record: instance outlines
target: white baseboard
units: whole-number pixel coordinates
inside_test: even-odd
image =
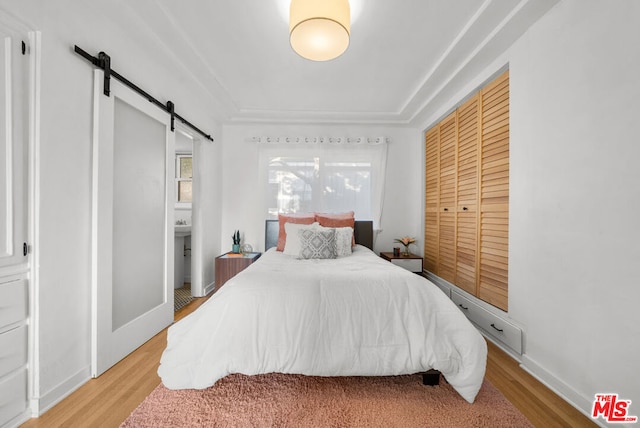
[[[520,367],[530,374],[559,396],[594,422],[601,427],[605,427],[602,422],[591,418],[591,410],[593,401],[593,397],[586,397],[566,383],[559,379],[524,353]]]
[[[24,423],[28,421],[32,416],[31,417],[29,410],[31,409],[25,409],[25,411],[8,421],[3,425],[2,424],[2,428],[16,428],[20,426]]]
[[[57,386],[40,397],[35,397],[30,400],[30,405],[33,417],[36,417],[41,415],[64,399],[81,386],[85,384],[91,378],[90,373],[90,366],[87,366],[61,383]]]
[[[214,291],[215,287],[215,282],[213,282],[206,286],[205,286],[204,290],[204,294],[205,296],[208,295]]]

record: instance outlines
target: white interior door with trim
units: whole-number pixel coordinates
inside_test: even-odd
[[[9,36],[0,31],[1,52],[0,69],[0,129],[0,174],[2,185],[0,185],[0,269],[5,273],[5,267],[27,264],[22,248],[26,243],[26,159],[25,152],[28,137],[26,132],[27,108],[27,59],[20,52],[21,39],[13,35]],[[6,272],[14,273],[15,269]]]
[[[92,227],[92,376],[97,377],[168,325],[173,321],[174,243],[174,135],[170,128],[170,116],[115,79],[111,79],[111,95],[103,95],[103,72],[96,69],[94,77],[94,105]]]
[[[27,35],[22,29],[12,28],[13,22],[6,23],[6,17],[0,13],[0,426],[16,426],[29,417],[29,373],[33,370],[29,366],[29,330],[30,326],[29,311],[29,260],[27,248],[28,224],[28,158],[28,146],[30,134],[29,117],[33,107],[30,103],[32,63],[31,53],[27,53]]]

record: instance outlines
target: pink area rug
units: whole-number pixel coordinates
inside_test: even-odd
[[[298,375],[272,374],[253,376],[235,374],[226,377],[207,390],[169,390],[160,384],[120,426],[123,427],[346,427],[532,427],[528,420],[494,387],[485,380],[474,404],[470,404],[460,397],[450,385],[443,381],[436,387],[422,385],[420,375],[385,377],[310,377]]]

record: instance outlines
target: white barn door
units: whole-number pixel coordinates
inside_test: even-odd
[[[111,95],[103,95],[103,74],[101,70],[95,70],[94,95],[92,254],[92,376],[97,377],[168,325],[173,321],[173,293],[174,239],[173,219],[174,135],[170,128],[170,116],[160,109],[116,80],[111,78]]]

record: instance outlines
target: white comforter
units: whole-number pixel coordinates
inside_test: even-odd
[[[484,378],[487,348],[484,339],[448,298],[434,285],[425,279],[383,260],[364,247],[357,246],[352,256],[331,260],[298,260],[271,249],[258,260],[228,282],[195,312],[169,328],[167,347],[162,356],[158,372],[165,386],[170,389],[207,388],[228,374],[241,373],[249,375],[276,372],[322,376],[373,375],[395,375],[417,373],[433,368],[439,370],[463,398],[473,402]]]

